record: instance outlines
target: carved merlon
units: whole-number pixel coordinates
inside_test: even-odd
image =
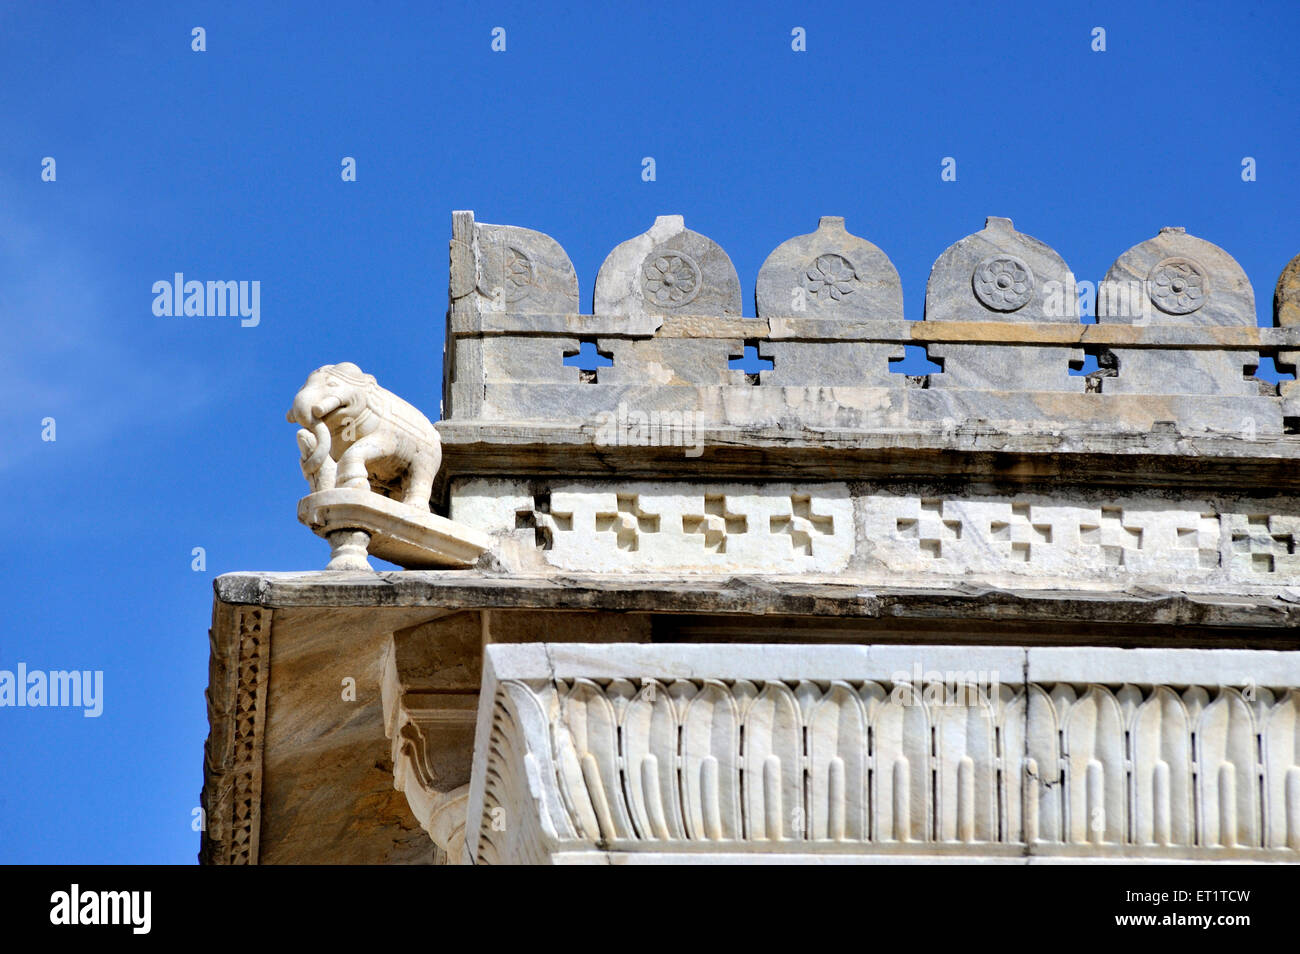
[[[1172,317],[1184,326],[1224,327],[1236,325],[1255,326],[1257,322],[1253,290],[1245,273],[1232,257],[1212,243],[1188,234],[1182,227],[1161,228],[1158,235],[1135,246],[1120,256],[1107,272],[1105,281],[1119,292],[1126,287],[1142,288],[1158,313]],[[1119,308],[1112,315],[1109,302],[1103,302],[1098,311],[1098,320],[1134,323],[1145,315],[1126,314]]]
[[[807,318],[839,322],[900,322],[904,319],[901,280],[887,255],[875,245],[847,231],[843,217],[822,217],[815,232],[786,240],[769,255],[758,273],[755,296],[756,313],[760,319]],[[759,373],[762,386],[797,386],[815,380],[822,384],[840,386],[890,386],[890,359],[902,359],[905,353],[901,345],[885,342],[846,340],[831,349],[816,341],[778,340],[770,336],[759,353],[774,363],[770,371]]]
[[[1071,323],[1078,321],[1077,297],[1052,307],[1052,287],[1063,288],[1070,270],[1059,254],[1039,240],[1016,230],[1010,219],[989,216],[984,229],[959,241],[945,250],[932,267],[926,291],[926,320],[983,320],[991,312],[1009,321],[1032,323],[1052,322]]]
[[[903,300],[901,283],[897,271],[885,253],[871,242],[849,233],[842,217],[826,216],[821,218],[816,231],[787,240],[775,249],[764,262],[758,274],[755,297],[757,317],[790,316],[899,320],[903,319]]]
[[[742,313],[741,291],[738,276],[729,258],[717,243],[685,227],[683,216],[659,216],[648,231],[619,245],[611,252],[602,265],[596,279],[593,312],[598,315],[616,315],[638,318],[649,315],[682,314],[739,317]]]
[[[454,303],[472,294],[478,308],[488,311],[517,314],[570,312],[578,309],[578,284],[575,270],[566,253],[554,239],[537,232],[516,227],[480,224],[465,238],[453,238],[451,249],[451,298]]]
[[[927,284],[924,322],[904,321],[899,276],[883,250],[848,232],[841,218],[824,217],[816,231],[780,243],[760,269],[755,295],[756,318],[745,318],[735,269],[716,243],[687,228],[680,216],[661,216],[647,232],[618,246],[600,267],[591,316],[567,305],[579,296],[571,264],[553,238],[528,230],[475,223],[471,212],[453,215],[452,272],[443,415],[451,421],[542,422],[595,427],[601,415],[627,409],[689,413],[702,423],[738,427],[930,431],[943,421],[978,422],[1001,430],[1143,432],[1166,420],[1186,434],[1282,436],[1293,399],[1253,376],[1263,356],[1287,363],[1300,346],[1300,331],[1284,305],[1296,297],[1293,267],[1278,285],[1279,328],[1256,328],[1253,291],[1240,266],[1223,250],[1180,229],[1166,229],[1122,254],[1095,289],[1097,324],[1078,322],[1079,287],[1065,260],[1042,241],[1017,231],[1009,219],[990,217],[984,229],[950,246],[936,261]],[[921,345],[938,368],[911,376],[894,371],[905,345]],[[754,373],[735,366],[749,347],[768,366]],[[508,293],[485,293],[483,275],[507,275]],[[512,253],[498,253],[505,234]]]
[[[1078,860],[1297,860],[1300,842],[1300,662],[1294,653],[1211,650],[1013,649],[928,646],[584,645],[489,645],[469,801],[465,859],[473,863],[586,862],[609,856],[643,862],[800,860],[973,860],[1019,862]]]
[[[1300,255],[1296,255],[1287,265],[1279,277],[1274,294],[1274,322],[1279,326],[1285,327],[1300,325]]]
[[[332,558],[327,570],[370,570],[366,552],[411,568],[472,565],[489,544],[483,535],[429,512],[430,493],[441,459],[441,443],[436,429],[420,411],[377,384],[376,379],[351,362],[324,366],[313,372],[295,397],[286,419],[301,426],[297,434],[302,470],[312,491],[298,506],[299,519],[332,544]]]

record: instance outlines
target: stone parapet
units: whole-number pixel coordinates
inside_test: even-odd
[[[688,426],[926,430],[981,422],[1002,430],[1144,433],[1166,424],[1185,434],[1218,434],[1247,440],[1290,434],[1298,417],[1289,381],[1280,386],[1254,377],[1264,355],[1289,366],[1297,350],[1295,326],[1256,328],[1253,289],[1241,268],[1223,249],[1171,228],[1123,253],[1097,289],[1096,324],[1079,323],[1078,286],[1062,258],[1002,218],[943,252],[930,273],[923,322],[903,321],[900,277],[881,249],[844,231],[843,219],[824,219],[819,230],[781,244],[759,271],[755,317],[744,317],[735,270],[719,246],[669,215],[610,255],[597,278],[593,315],[553,306],[578,300],[577,278],[554,239],[531,230],[475,223],[471,212],[454,213],[443,418],[448,421],[563,423],[597,429],[611,417],[685,416]],[[925,350],[928,372],[897,373],[907,345]],[[1298,292],[1285,273],[1278,286],[1276,314],[1289,316]],[[514,267],[502,278],[497,264],[504,235]],[[564,294],[554,294],[554,276],[563,274]]]

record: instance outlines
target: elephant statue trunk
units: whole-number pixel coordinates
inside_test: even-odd
[[[301,465],[304,475],[308,480],[313,492],[332,489],[336,482],[336,463],[331,456],[332,438],[328,427],[323,421],[319,420],[314,423],[312,430],[300,429],[297,435],[301,458]]]

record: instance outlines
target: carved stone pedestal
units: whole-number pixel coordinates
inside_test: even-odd
[[[362,530],[340,529],[329,531],[325,534],[331,545],[331,560],[325,569],[337,571],[371,570],[367,557],[368,549],[371,539],[370,534]]]

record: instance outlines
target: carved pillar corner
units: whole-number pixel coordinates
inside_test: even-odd
[[[206,694],[210,731],[205,747],[205,777],[201,799],[205,823],[199,857],[203,864],[254,864],[258,862],[266,698],[270,664],[271,610],[257,605],[218,606],[210,633],[210,680]]]

